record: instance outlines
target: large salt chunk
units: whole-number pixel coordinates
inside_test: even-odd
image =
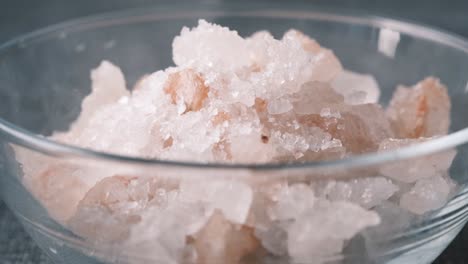
[[[409,183],[414,182],[420,179],[433,177],[449,169],[456,154],[456,150],[452,149],[438,153],[432,154],[403,161],[401,161],[384,164],[380,167],[380,173],[383,175],[396,180]],[[435,138],[405,139],[393,139],[389,138],[381,142],[379,146],[379,151],[388,151],[415,144],[424,142]]]
[[[319,114],[325,109],[329,109],[335,113],[335,114],[339,115],[339,111],[344,102],[343,96],[339,94],[334,90],[329,85],[325,83],[315,82],[308,82],[301,86],[301,89],[296,93],[291,96],[291,100],[293,103],[294,108],[294,112],[298,114]]]
[[[208,97],[209,88],[204,84],[203,78],[195,71],[190,69],[186,69],[181,71],[169,74],[168,79],[166,83],[164,88],[165,92],[169,94],[173,103],[176,104],[180,101],[186,105],[184,111],[198,111],[203,105],[204,100]]]
[[[368,228],[361,233],[365,240],[365,244],[368,252],[370,253],[370,257],[376,256],[380,256],[381,252],[386,251],[388,243],[384,242],[391,240],[396,236],[405,232],[411,225],[416,216],[393,202],[386,201],[373,209],[379,214],[381,220],[381,224]]]
[[[314,54],[306,52],[297,41],[287,40],[274,40],[266,48],[265,54],[266,60],[266,64],[262,66],[261,71],[253,72],[248,80],[250,84],[251,89],[254,89],[256,96],[265,99],[273,101],[286,95],[298,91],[301,85],[309,81],[314,81],[313,74],[316,69],[321,66],[319,63],[313,63]]]
[[[196,182],[187,180],[181,182],[180,189],[180,195],[182,200],[185,201],[199,202],[203,204],[208,208],[217,209],[221,211],[226,219],[234,223],[242,224],[246,221],[252,201],[253,193],[251,187],[244,183],[237,181],[222,181]]]
[[[367,149],[363,148],[364,152],[369,151],[373,151],[377,150],[378,144],[381,141],[386,138],[393,137],[394,133],[389,122],[385,116],[385,114],[381,106],[377,104],[363,104],[351,106],[345,115],[349,115],[350,120],[345,125],[343,132],[348,134],[348,136],[353,135],[352,133],[359,135],[363,138],[365,134],[367,134],[372,145]],[[349,122],[356,122],[354,125]],[[349,139],[351,142],[352,140],[350,137]],[[363,127],[360,127],[362,123]]]
[[[90,94],[82,101],[82,110],[80,115],[73,125],[72,130],[76,130],[78,134],[81,130],[96,111],[106,105],[117,102],[121,97],[129,95],[126,85],[124,76],[120,68],[107,61],[102,61],[98,67],[91,72],[92,90]]]
[[[172,185],[164,184],[160,181],[154,178],[141,178],[125,176],[112,176],[99,181],[95,186],[90,189],[79,203],[75,214],[68,221],[68,226],[77,234],[84,237],[98,241],[121,241],[127,238],[131,225],[138,223],[141,217],[141,212],[147,207],[150,202],[154,203],[153,199],[158,197],[157,192],[161,187],[174,188]]]
[[[84,196],[90,187],[90,186],[85,180],[80,177],[76,167],[65,164],[49,164],[45,170],[36,174],[25,175],[23,182],[28,189],[44,206],[53,218],[60,222],[65,222],[74,214],[79,202]]]
[[[271,101],[276,104],[275,100],[298,91],[302,84],[312,81],[326,82],[334,77],[341,69],[341,65],[331,51],[324,49],[319,46],[318,50],[314,51],[307,50],[303,45],[301,38],[308,38],[301,33],[288,33],[280,40],[276,40],[268,33],[263,32],[255,34],[246,40],[249,46],[250,56],[252,60],[250,65],[251,73],[246,80],[254,91],[257,97]],[[280,109],[287,109],[287,107],[281,107]],[[281,106],[285,106],[288,104],[281,104]],[[295,35],[299,34],[303,37],[301,37]]]
[[[222,134],[222,128],[218,126],[211,126],[211,122],[213,118],[208,109],[204,109],[195,112],[191,111],[186,113],[173,119],[164,120],[160,125],[159,133],[166,136],[165,140],[171,139],[171,144],[158,156],[163,159],[174,160],[201,161],[207,161],[214,160],[213,155],[213,146],[220,142]]]
[[[289,100],[284,98],[280,98],[276,100],[270,102],[267,107],[270,114],[280,114],[288,112],[293,108],[293,106]]]
[[[111,104],[103,107],[98,111],[88,120],[88,124],[82,129],[81,133],[77,134],[73,137],[69,137],[66,142],[78,145],[100,151],[105,151],[118,154],[135,156],[142,155],[142,151],[149,142],[156,143],[151,134],[153,123],[153,117],[131,106],[121,106],[117,104]],[[119,130],[119,134],[114,132]]]
[[[287,255],[287,228],[290,224],[288,222],[280,221],[273,221],[268,227],[264,228],[255,228],[255,235],[260,241],[262,245],[267,251],[276,256],[283,256]]]
[[[368,152],[377,150],[379,142],[386,138],[394,136],[390,124],[385,117],[385,114],[380,106],[376,104],[361,104],[363,105],[343,106],[339,116],[331,114],[318,115],[314,114],[304,115],[300,115],[298,118],[299,123],[304,126],[316,126],[329,133],[334,138],[339,139],[342,145],[346,148],[347,152],[355,154]]]
[[[197,233],[193,237],[193,245],[197,253],[197,263],[218,263],[235,264],[240,263],[242,258],[254,252],[259,246],[258,240],[255,237],[251,228],[243,226],[237,226],[226,219],[220,211],[215,210],[206,225]]]
[[[184,217],[190,216],[190,214],[175,214],[154,206],[146,209],[139,223],[134,225],[131,229],[129,234],[129,238],[125,241],[124,246],[125,250],[131,254],[140,256],[144,259],[150,259],[159,263],[166,263],[177,264],[183,261],[184,254],[187,248],[186,244],[187,234],[187,227],[185,226]],[[188,213],[193,213],[193,211],[185,211]],[[191,220],[192,218],[187,218]]]
[[[315,206],[299,217],[296,220],[288,229],[288,251],[290,256],[297,262],[307,262],[312,259],[317,260],[320,264],[320,260],[334,255],[341,252],[345,242],[367,227],[378,225],[381,222],[379,216],[374,212],[366,210],[359,206],[352,203],[341,201],[335,202],[331,202],[324,200],[319,200]]]
[[[312,184],[319,196],[332,201],[347,201],[358,204],[364,208],[368,209],[376,206],[387,200],[395,194],[400,189],[388,179],[381,177],[373,177],[371,178],[359,178],[346,181],[326,181]]]
[[[227,137],[227,141],[229,142],[231,151],[232,159],[240,163],[258,163],[267,162],[271,161],[276,154],[275,146],[268,140],[262,140],[262,138],[265,139],[265,138],[260,129],[252,127],[252,124],[244,124],[232,125],[233,130],[231,130]]]
[[[450,99],[448,95],[447,88],[437,79],[433,77],[429,77],[411,87],[398,86],[395,92],[387,110],[387,115],[391,121],[399,137],[404,138],[430,137],[438,135],[443,135],[448,133],[450,122],[450,110],[451,106]]]
[[[269,213],[272,220],[289,220],[294,219],[305,212],[313,207],[315,199],[314,194],[311,188],[304,184],[295,184],[285,188],[282,188],[276,196],[274,200],[277,200],[277,204],[271,209]]]
[[[353,105],[358,104],[377,103],[379,99],[380,94],[380,90],[377,82],[373,76],[368,74],[362,74],[346,70],[342,70],[331,83],[334,90],[343,95],[346,103]]]
[[[283,39],[291,40],[300,42],[304,50],[314,55],[313,63],[318,66],[314,68],[311,77],[310,81],[328,82],[335,78],[339,73],[342,69],[341,63],[337,58],[332,51],[322,47],[314,40],[299,31],[291,29],[284,34]]]
[[[400,206],[416,214],[423,214],[429,211],[437,209],[443,206],[448,200],[451,189],[450,182],[441,175],[438,175],[418,180],[412,189],[408,192],[402,195],[400,201]]]
[[[243,38],[239,36],[236,31],[232,31],[225,27],[209,23],[204,20],[199,20],[198,26],[191,30],[185,27],[181,31],[180,35],[175,38],[173,42],[173,59],[177,66],[193,67],[198,70],[204,71],[206,69],[217,69],[227,71],[231,71],[240,67],[249,65],[250,61],[247,45]]]

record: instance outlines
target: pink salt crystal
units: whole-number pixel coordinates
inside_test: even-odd
[[[221,212],[216,210],[212,215],[204,227],[197,233],[193,237],[189,242],[193,245],[197,252],[197,263],[230,263],[235,264],[239,263],[242,258],[252,253],[259,248],[259,242],[255,237],[251,228],[244,226],[238,226],[233,224],[225,218]]]
[[[279,98],[279,99],[272,101],[269,102],[268,107],[268,112],[271,114],[282,114],[290,111],[293,107],[289,100],[283,98]]]
[[[13,148],[16,160],[21,164],[23,174],[23,180],[25,180],[24,178],[32,178],[43,173],[47,170],[54,164],[54,159],[41,153],[35,152],[31,150],[25,148],[21,146],[11,144],[12,149]]]
[[[302,85],[300,90],[296,93],[291,96],[291,100],[293,103],[294,108],[294,112],[298,114],[320,114],[323,109],[326,108],[338,111],[338,113],[340,109],[344,104],[344,97],[333,90],[329,84],[317,82],[309,82]]]
[[[449,150],[403,161],[399,161],[394,163],[383,164],[380,168],[380,173],[385,176],[400,181],[409,183],[414,182],[420,179],[433,177],[449,169],[456,154],[456,150]],[[415,144],[424,142],[435,138],[404,139],[393,139],[389,138],[381,142],[379,146],[379,151],[388,151]]]
[[[413,213],[418,214],[423,214],[429,211],[437,209],[443,206],[448,200],[450,192],[450,184],[447,179],[440,175],[429,177],[418,180],[412,189],[408,192],[402,195],[400,202],[400,206],[408,210]]]
[[[341,63],[340,62],[331,50],[326,49],[320,46],[315,40],[310,38],[300,31],[291,29],[284,34],[283,39],[290,39],[299,41],[304,49],[305,50],[315,55],[313,62],[320,66],[316,67],[311,77],[311,80],[322,82],[328,82],[335,78],[342,69]]]
[[[52,163],[47,166],[47,169],[36,174],[29,175],[24,177],[23,182],[26,186],[44,206],[53,218],[60,222],[64,222],[74,214],[79,202],[84,196],[88,189],[88,184],[82,180],[76,172],[77,168],[66,164],[56,164]]]
[[[205,100],[208,96],[209,89],[204,83],[204,81],[200,74],[191,69],[186,69],[175,73],[169,74],[167,81],[164,87],[164,91],[171,96],[172,103],[176,104],[180,100],[184,103],[187,111],[197,111],[201,109]]]
[[[437,79],[433,77],[428,77],[412,87],[399,86],[395,92],[387,110],[387,115],[395,129],[398,136],[402,138],[408,138],[429,137],[439,135],[444,135],[448,133],[450,122],[450,107],[451,109],[450,99],[447,92],[447,88]]]
[[[171,182],[149,177],[112,176],[99,181],[95,186],[90,189],[79,203],[75,214],[68,220],[68,224],[73,232],[86,238],[101,241],[122,241],[128,238],[131,226],[141,221],[142,211],[146,209],[150,204],[155,205],[162,206],[164,201],[158,199],[157,194],[159,190],[169,191],[175,188],[175,184]]]
[[[86,195],[79,203],[76,214],[67,222],[73,232],[88,239],[99,241],[121,241],[128,236],[129,229],[129,225],[140,220],[138,214],[132,214],[131,210],[120,212],[116,212],[122,204],[128,204],[132,202],[128,196],[127,188],[132,178],[118,176],[114,176],[105,179],[97,183]],[[140,206],[136,200],[132,206]]]
[[[388,122],[385,117],[383,110],[377,105],[369,104],[360,105],[344,107],[339,118],[331,116],[322,117],[316,114],[302,115],[298,116],[298,120],[301,125],[318,127],[328,133],[334,138],[339,139],[349,153],[358,154],[377,150],[380,141],[393,135],[392,131]]]
[[[351,106],[347,112],[354,117],[359,118],[363,122],[364,128],[358,126],[354,126],[355,130],[349,130],[346,132],[352,135],[353,133],[357,134],[360,133],[369,135],[369,140],[372,141],[372,147],[363,151],[364,152],[369,151],[373,151],[377,150],[378,143],[386,138],[393,137],[394,133],[389,122],[386,118],[383,110],[380,105],[376,104],[363,104],[359,105]],[[345,125],[342,130],[345,131],[350,128]],[[366,128],[367,132],[363,131]]]

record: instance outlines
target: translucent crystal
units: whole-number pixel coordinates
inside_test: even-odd
[[[387,110],[387,115],[391,121],[399,137],[408,138],[429,137],[447,134],[450,123],[450,110],[451,106],[450,99],[447,92],[447,88],[437,79],[433,77],[429,77],[411,87],[399,86],[395,92]]]
[[[124,76],[120,68],[107,61],[102,61],[100,65],[91,72],[92,90],[90,95],[85,98],[82,103],[82,110],[79,118],[74,124],[72,129],[75,130],[80,131],[86,123],[96,111],[104,106],[117,102],[121,97],[129,95],[126,85]]]
[[[319,196],[332,201],[346,201],[358,204],[364,208],[368,209],[376,206],[387,200],[400,189],[388,179],[381,177],[374,177],[370,178],[359,178],[346,181],[329,181],[312,184]]]
[[[302,214],[313,207],[315,199],[314,194],[312,190],[309,186],[302,184],[295,184],[289,187],[284,188],[276,195],[275,200],[277,200],[277,204],[272,209],[269,213],[272,220],[288,220],[293,219]]]
[[[316,82],[310,82],[305,84],[304,84],[298,92],[292,95],[292,99],[294,106],[294,112],[298,114],[320,114],[323,109],[327,108],[331,110],[339,111],[344,102],[343,96],[334,91],[331,87],[327,84]]]
[[[438,175],[442,172],[448,171],[456,154],[455,149],[442,152],[406,160],[384,164],[380,168],[380,173],[383,175],[396,180],[409,183],[414,182],[420,179],[433,177]],[[420,138],[418,139],[387,139],[381,142],[379,146],[379,151],[388,151],[415,144],[424,142],[435,138]]]
[[[197,258],[199,263],[228,263],[237,264],[244,257],[253,252],[259,247],[258,241],[253,234],[253,229],[246,227],[236,226],[226,219],[221,212],[216,210],[202,230],[193,236],[194,240],[193,244],[197,252]]]
[[[81,236],[97,241],[122,241],[127,238],[131,226],[140,222],[142,213],[150,204],[155,205],[162,206],[162,199],[154,194],[160,193],[159,189],[165,192],[173,188],[172,184],[164,184],[155,178],[141,178],[126,176],[112,176],[99,181],[95,186],[90,189],[79,203],[75,214],[68,220],[68,224],[75,233]]]
[[[440,175],[434,176],[418,180],[412,189],[408,192],[402,195],[400,202],[400,206],[416,214],[423,214],[429,211],[437,209],[443,206],[447,202],[451,190],[449,182],[445,178]]]
[[[368,74],[362,74],[350,71],[342,70],[332,82],[331,84],[334,90],[343,95],[346,103],[351,105],[373,103],[378,103],[379,98],[380,94],[380,89],[377,82],[373,76]]]
[[[236,181],[214,181],[206,182],[182,181],[180,188],[180,200],[203,203],[208,208],[217,209],[221,211],[226,219],[234,223],[242,224],[246,221],[252,201],[252,191],[251,187],[244,183]]]
[[[198,26],[191,30],[185,27],[181,31],[180,35],[175,38],[173,44],[173,61],[179,66],[193,67],[197,70],[208,68],[217,68],[223,70],[231,70],[240,67],[249,65],[249,54],[247,51],[247,44],[242,37],[240,37],[236,31],[200,20]]]
[[[359,232],[368,227],[377,225],[381,222],[379,216],[374,212],[365,210],[359,206],[352,203],[342,201],[336,202],[330,202],[325,200],[321,200],[312,208],[302,215],[298,217],[294,223],[288,229],[288,250],[289,254],[295,261],[300,262],[308,261],[311,259],[319,259],[329,257],[341,252],[345,241],[351,238]]]
[[[264,228],[259,228],[255,229],[255,235],[260,241],[262,245],[266,250],[274,255],[279,256],[286,256],[288,251],[287,246],[287,241],[288,237],[287,228],[289,225],[289,223],[281,222],[272,222],[268,227]]]
[[[44,206],[52,217],[60,222],[64,222],[74,214],[79,202],[84,196],[90,187],[87,182],[80,178],[76,167],[58,164],[49,164],[49,166],[43,171],[36,174],[27,175],[23,178],[23,182],[25,185]]]
[[[294,41],[299,41],[304,49],[308,52],[315,55],[314,62],[319,66],[314,69],[311,80],[322,82],[328,82],[336,77],[335,76],[342,70],[341,62],[337,59],[332,51],[322,47],[313,39],[310,38],[301,32],[296,30],[289,30],[284,34],[283,39],[286,39]]]

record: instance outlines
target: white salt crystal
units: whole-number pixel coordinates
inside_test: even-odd
[[[191,30],[184,27],[181,32],[173,41],[173,59],[177,66],[181,66],[192,67],[201,71],[215,69],[230,71],[243,66],[248,66],[250,61],[246,43],[238,34],[236,31],[231,31],[228,28],[209,23],[204,20],[199,20],[198,26]]]
[[[287,235],[288,237],[287,230],[288,223],[282,222],[274,222],[265,229],[259,228],[255,229],[255,236],[259,238],[264,248],[274,255],[279,256],[285,256],[287,253]]]
[[[97,68],[93,70],[91,74],[92,86],[91,94],[84,99],[82,103],[82,111],[77,121],[73,125],[72,129],[80,131],[85,124],[98,109],[106,105],[117,102],[120,98],[129,94],[128,90],[126,88],[125,79],[122,72],[118,67],[107,61],[103,61]]]
[[[379,99],[380,94],[380,90],[379,86],[377,82],[373,76],[368,74],[362,74],[346,70],[342,70],[332,82],[331,85],[335,91],[343,95],[346,103],[353,105],[358,104],[377,103]]]
[[[178,216],[170,213],[165,213],[160,208],[152,207],[146,210],[139,223],[132,227],[130,234],[129,239],[125,241],[125,249],[133,254],[137,254],[146,258],[150,258],[162,263],[180,263],[181,258],[186,244],[186,230],[184,224]]]
[[[330,202],[322,200],[317,202],[315,207],[309,210],[298,218],[288,229],[288,251],[290,256],[297,262],[306,262],[312,259],[319,259],[329,257],[341,252],[345,241],[350,239],[359,232],[368,227],[377,225],[381,222],[379,216],[374,212],[366,210],[357,205],[347,202],[340,201],[338,202]]]
[[[251,187],[244,183],[236,181],[214,181],[199,183],[201,182],[186,181],[182,181],[180,188],[180,194],[182,201],[201,202],[208,208],[219,209],[228,220],[234,223],[244,224],[246,220],[252,203],[253,193]]]
[[[318,192],[320,196],[332,201],[347,201],[358,204],[364,208],[368,209],[377,206],[391,197],[400,189],[389,180],[382,177],[374,177],[372,178],[360,178],[347,181],[329,181],[313,184],[314,189]]]
[[[276,198],[277,204],[272,209],[269,213],[272,220],[289,220],[293,219],[297,217],[313,207],[315,199],[314,194],[311,188],[304,184],[295,184],[288,187],[284,188],[278,193]]]
[[[450,191],[450,186],[446,179],[440,175],[430,177],[418,180],[412,189],[408,192],[402,195],[400,202],[400,206],[416,214],[423,214],[429,211],[437,209],[443,206],[447,201],[449,197]]]
[[[242,163],[259,163],[271,161],[274,156],[276,155],[276,151],[272,143],[263,143],[261,139],[263,134],[258,129],[254,129],[247,125],[239,125],[232,130],[227,137],[230,144],[230,148],[232,157],[235,161]],[[244,133],[246,129],[250,130],[252,132]]]

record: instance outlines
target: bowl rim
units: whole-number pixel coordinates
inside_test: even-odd
[[[468,54],[468,40],[455,34],[416,23],[393,19],[380,16],[366,15],[348,11],[324,11],[316,8],[309,10],[303,6],[299,9],[293,7],[289,9],[277,8],[272,5],[259,5],[257,9],[247,4],[247,8],[235,9],[227,11],[195,9],[185,12],[181,12],[174,6],[167,8],[142,8],[108,12],[67,21],[43,28],[15,38],[0,45],[0,53],[6,52],[8,49],[24,45],[29,42],[63,32],[72,32],[113,25],[142,22],[152,20],[190,18],[212,16],[250,17],[255,16],[285,18],[297,18],[321,21],[352,24],[391,30],[451,47]],[[298,163],[226,163],[182,161],[153,159],[122,155],[89,149],[58,142],[27,130],[0,117],[0,136],[13,143],[48,155],[63,158],[76,158],[112,162],[123,164],[148,166],[188,167],[194,169],[218,169],[237,170],[244,169],[260,171],[287,169],[355,168],[402,160],[430,154],[450,149],[468,143],[468,127],[421,143],[393,150],[361,154],[339,159]]]

